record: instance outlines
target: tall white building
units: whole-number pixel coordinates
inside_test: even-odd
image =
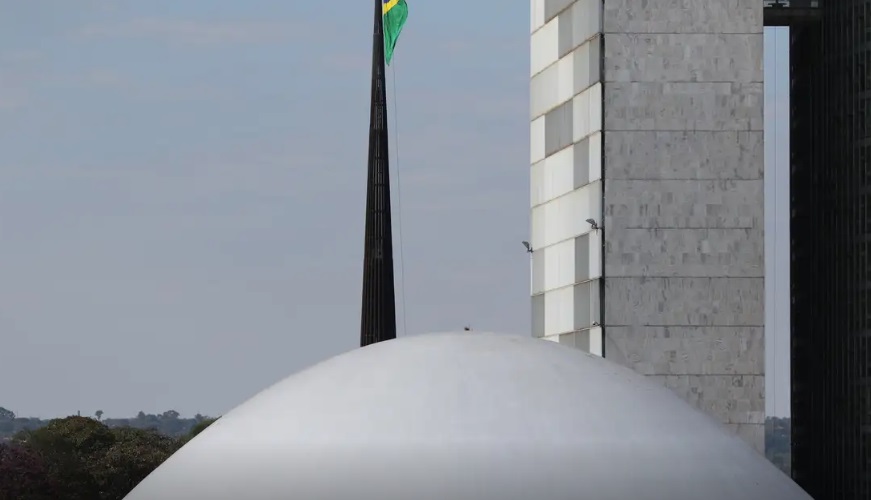
[[[631,367],[665,385],[717,418],[760,450],[764,445],[764,368],[763,3],[756,0],[531,0],[531,159],[532,335],[578,347]]]

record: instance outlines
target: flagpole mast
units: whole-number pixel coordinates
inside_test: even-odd
[[[373,46],[367,192],[365,227],[363,279],[360,347],[375,343],[396,338],[396,317],[389,168],[385,65],[382,0],[375,0]]]

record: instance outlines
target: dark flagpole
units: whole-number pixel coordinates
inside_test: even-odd
[[[391,215],[385,70],[382,6],[382,0],[374,0],[375,7],[373,45],[371,100],[369,140],[367,197],[366,208],[364,259],[361,323],[361,347],[378,342],[396,338],[396,318]]]

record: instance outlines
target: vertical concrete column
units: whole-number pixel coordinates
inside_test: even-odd
[[[601,260],[602,234],[586,221],[590,219],[600,223],[602,216],[602,111],[601,56],[602,0],[531,0],[531,244],[533,248],[531,282],[533,335],[577,347],[592,353],[602,354],[601,308],[602,270]]]
[[[759,0],[604,0],[602,58],[604,161],[604,294],[605,356],[665,384],[693,404],[716,417],[760,450],[764,449],[764,360],[763,127],[763,5]]]

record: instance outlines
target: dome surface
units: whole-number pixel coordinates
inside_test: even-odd
[[[352,350],[285,379],[229,412],[166,461],[127,496],[128,500],[180,499],[443,500],[570,500],[756,500],[807,499],[811,498],[755,450],[667,390],[612,362],[555,343],[530,338],[466,332],[407,337]]]

